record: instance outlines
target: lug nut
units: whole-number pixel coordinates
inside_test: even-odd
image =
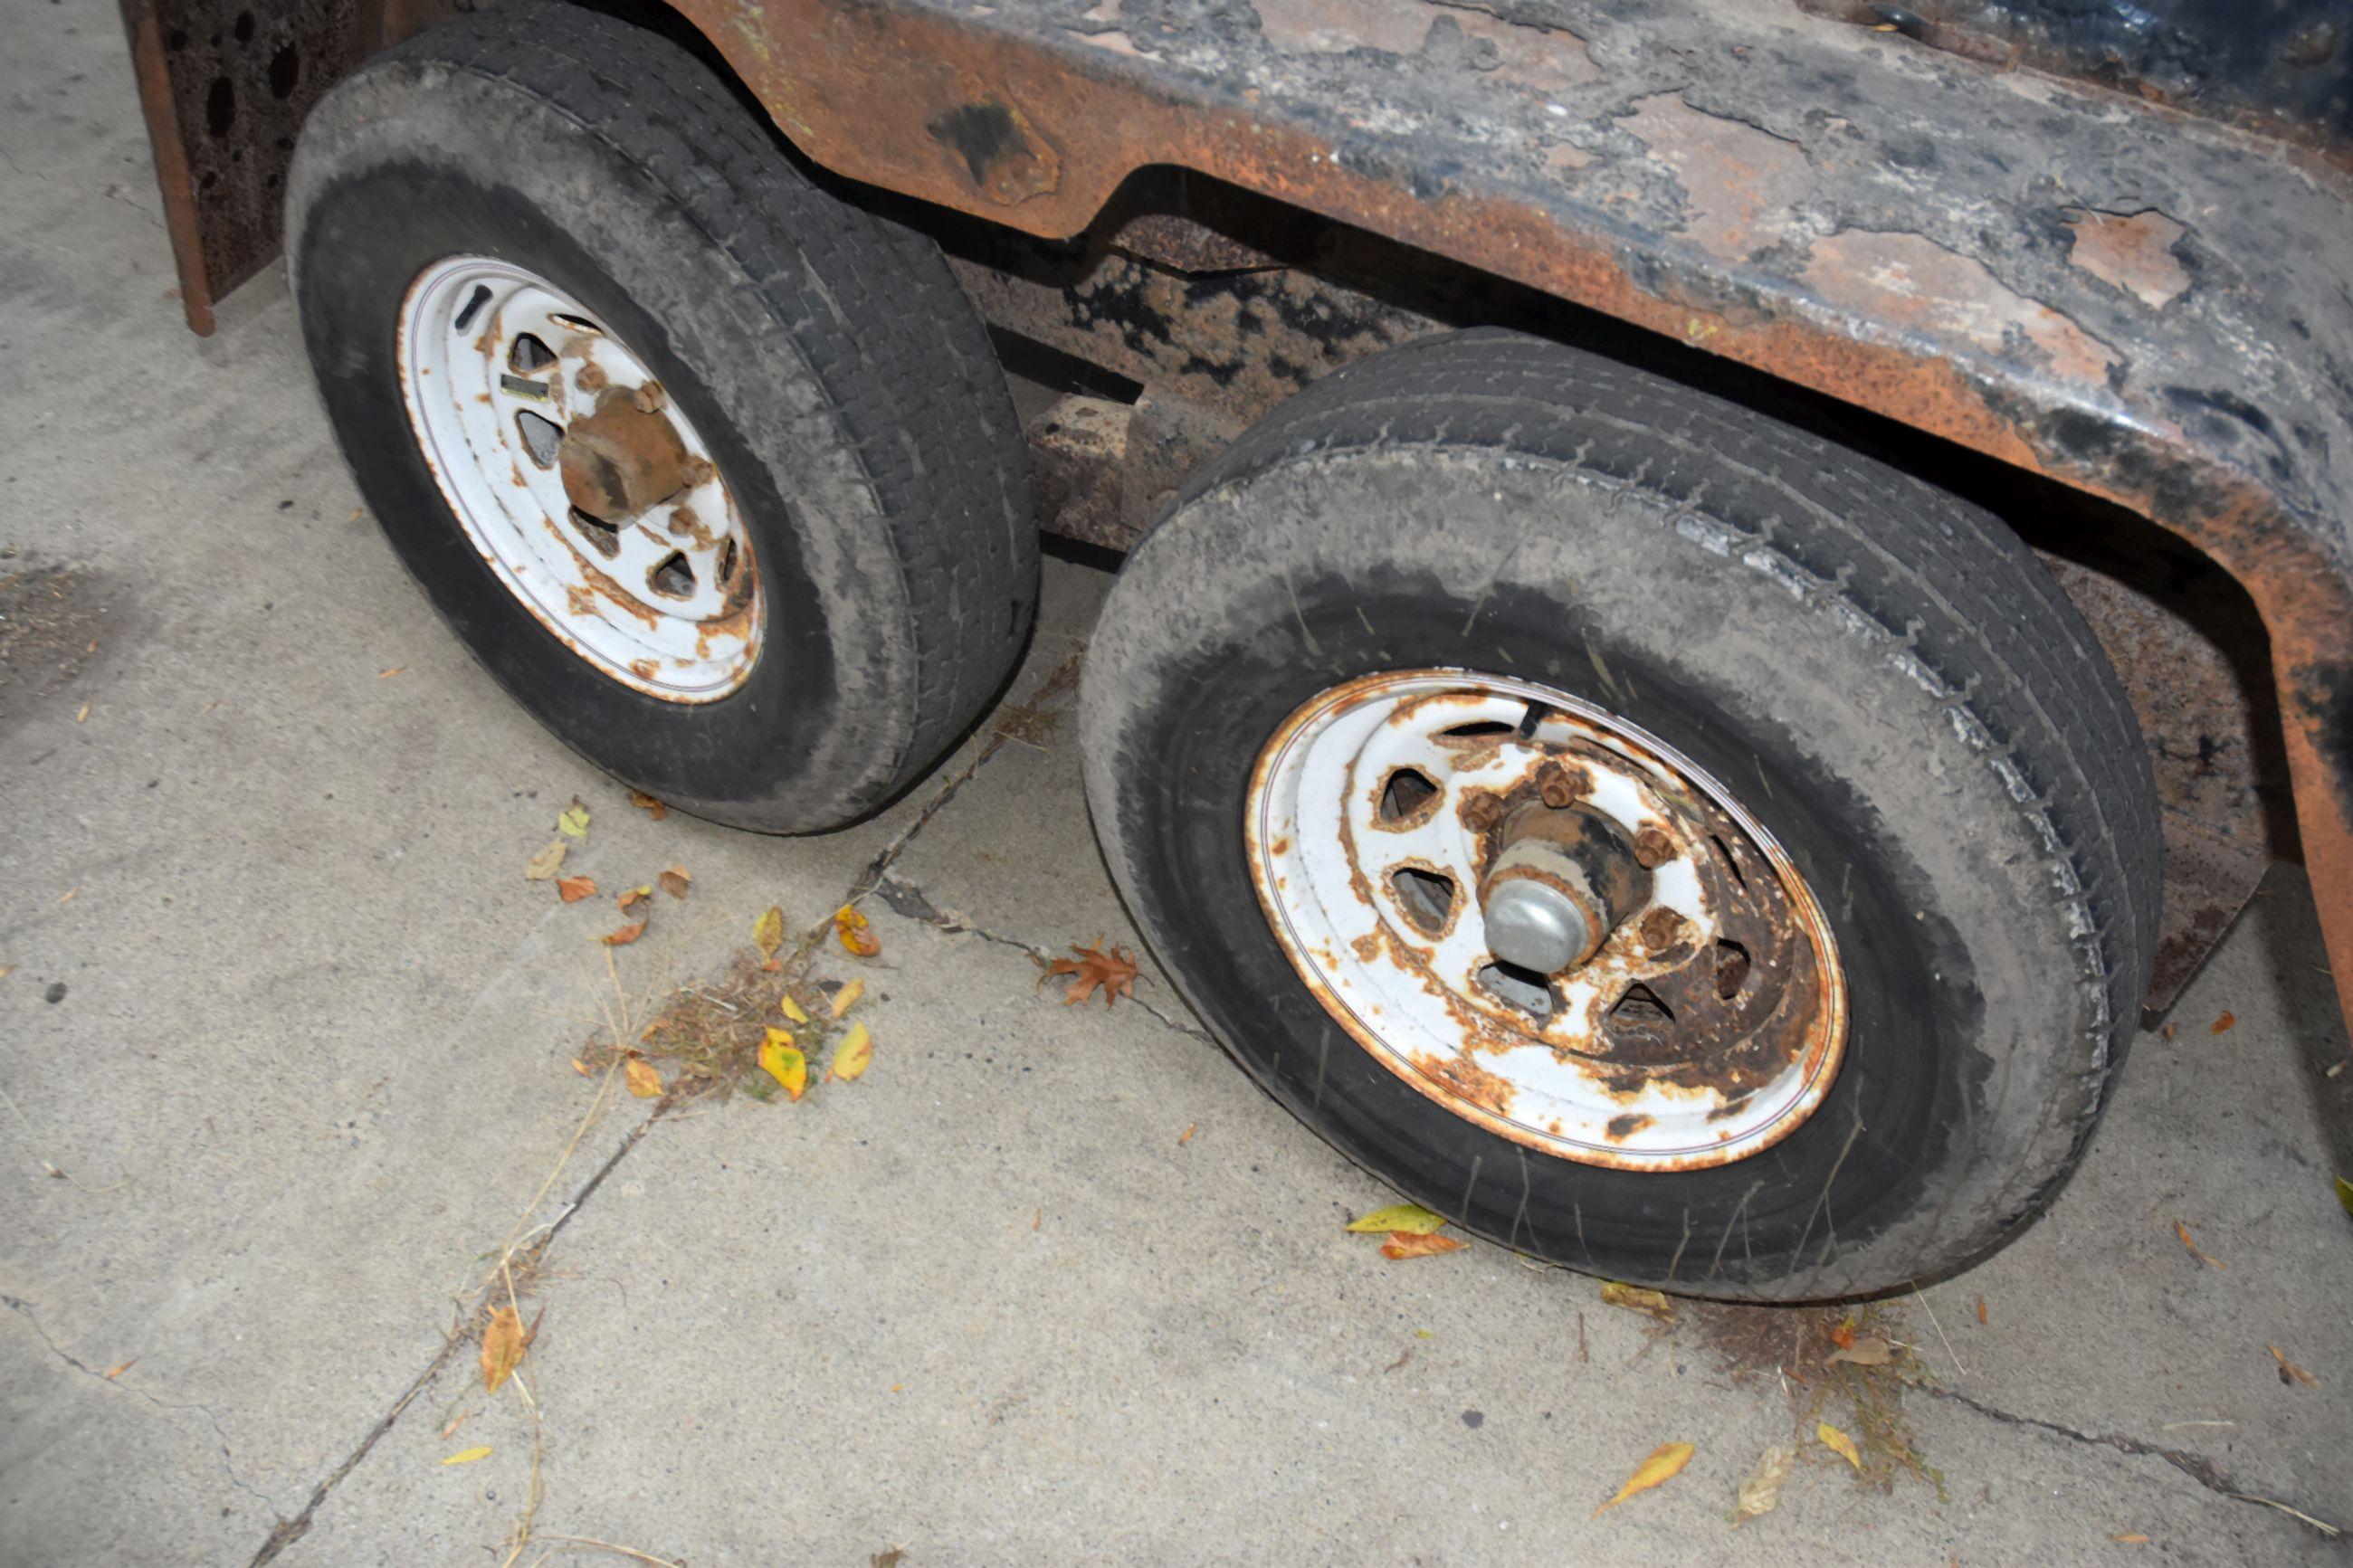
[[[1474,830],[1484,831],[1493,826],[1500,816],[1500,803],[1493,795],[1483,793],[1475,793],[1468,795],[1461,809],[1464,819]]]
[[[666,395],[659,382],[649,380],[630,392],[631,402],[640,412],[650,414],[659,411],[665,405]]]
[[[1539,766],[1536,775],[1540,798],[1546,806],[1555,809],[1564,809],[1572,805],[1582,794],[1587,782],[1580,770],[1573,770],[1556,761],[1548,761]]]
[[[1676,857],[1677,849],[1674,839],[1657,826],[1644,826],[1637,835],[1634,844],[1635,858],[1645,869],[1654,869]]]
[[[712,464],[701,456],[689,455],[682,470],[686,485],[690,488],[697,488],[709,482],[713,478],[715,471]]]
[[[1683,919],[1677,910],[1662,907],[1653,910],[1644,916],[1640,924],[1640,933],[1646,948],[1654,953],[1663,952],[1674,945],[1683,924]]]

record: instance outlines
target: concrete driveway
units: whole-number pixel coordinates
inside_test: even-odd
[[[1823,1363],[1840,1313],[1676,1307],[1666,1320],[1601,1301],[1596,1282],[1489,1247],[1394,1264],[1343,1223],[1389,1199],[1233,1071],[1147,963],[1131,1004],[1064,1007],[1038,963],[1079,942],[1134,940],[1096,857],[1080,790],[1065,680],[1109,579],[1092,565],[1050,561],[1043,625],[1007,710],[884,817],[832,838],[775,841],[646,812],[527,721],[440,627],[363,513],[314,404],[281,280],[255,283],[208,342],[184,331],[118,21],[100,0],[12,1],[0,69],[0,1563],[491,1564],[626,1547],[622,1560],[723,1563],[1133,1562],[2343,1563],[2321,1525],[2353,1523],[2353,1231],[2330,1186],[2353,1162],[2353,1085],[2304,882],[2279,871],[2162,1034],[2146,1035],[2083,1175],[2028,1236],[1972,1274],[1873,1310],[1855,1331],[1895,1342],[1886,1367]],[[754,984],[864,982],[872,1068],[797,1102],[627,1095],[595,1046],[728,988],[762,910],[787,915],[786,967]],[[477,1360],[485,1289],[509,1258],[535,1340],[515,1381],[486,1396]],[[521,873],[575,795],[593,820],[565,864],[606,890],[574,906]],[[633,945],[607,950],[613,893],[677,864],[693,879]],[[1775,1513],[1730,1526],[1741,1479],[1776,1443],[1799,1446]],[[1596,1518],[1645,1454],[1673,1439],[1697,1447],[1682,1475]],[[854,960],[826,931],[845,900],[869,916],[880,955]],[[1822,1421],[1859,1440],[1860,1470],[1815,1438]]]

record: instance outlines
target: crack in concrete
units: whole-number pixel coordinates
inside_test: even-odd
[[[85,1363],[58,1345],[47,1331],[29,1303],[13,1295],[0,1294],[0,1302],[24,1319],[47,1349],[74,1370],[125,1394],[135,1396],[164,1411],[194,1409],[202,1415],[212,1430],[227,1478],[235,1487],[265,1504],[274,1518],[282,1519],[285,1513],[276,1500],[238,1476],[225,1429],[209,1407],[197,1401],[168,1402],[137,1385],[126,1384]]]
[[[2337,1539],[2337,1527],[2317,1523],[2307,1511],[2242,1489],[2217,1463],[2208,1458],[2115,1433],[2093,1434],[2052,1420],[2010,1413],[1953,1390],[1915,1384],[1912,1387],[1934,1398],[1957,1404],[1997,1423],[2046,1432],[2086,1446],[2105,1447],[2128,1456],[2158,1458],[2220,1497],[2291,1513],[2327,1539]]]
[[[1017,938],[1004,936],[968,922],[963,916],[940,911],[915,883],[884,873],[873,889],[898,914],[949,934],[972,934],[988,942],[1022,952],[1042,970],[1058,955]],[[1168,1029],[1211,1046],[1219,1044],[1206,1030],[1169,1016],[1148,1001],[1130,994],[1126,999]]]
[[[304,1534],[332,1491],[351,1474],[468,1341],[464,1331],[470,1311],[454,1321],[440,1349],[341,1464],[316,1485],[300,1513],[289,1520],[271,1503],[280,1521],[249,1563],[248,1568],[265,1568]],[[876,890],[914,839],[1012,737],[1000,728],[992,733],[971,761],[954,775],[855,879],[835,908],[853,903]],[[659,1108],[639,1121],[558,1214],[536,1245],[543,1251],[649,1130],[664,1119]],[[1041,717],[1055,700],[1074,689],[1083,645],[1055,667],[1026,703],[1006,710],[997,720]],[[805,932],[786,962],[789,968],[804,964],[820,948],[832,925],[829,915]],[[10,1305],[24,1310],[13,1298],[0,1297]]]

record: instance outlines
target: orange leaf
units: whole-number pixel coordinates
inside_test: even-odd
[[[648,921],[643,919],[606,934],[599,940],[606,945],[612,946],[630,944],[638,940],[647,927]]]
[[[665,803],[640,791],[631,790],[629,796],[630,804],[648,812],[652,820],[659,822],[665,818],[668,809]]]
[[[617,905],[620,911],[626,914],[631,911],[634,906],[649,899],[652,888],[649,885],[640,885],[618,896]]]
[[[880,951],[880,941],[872,934],[869,920],[852,906],[844,905],[835,913],[834,922],[841,946],[853,955],[863,958],[875,956]]]
[[[1855,1342],[1859,1326],[1857,1318],[1850,1314],[1832,1329],[1831,1336],[1835,1345],[1841,1350],[1851,1348]]]
[[[2318,1381],[2313,1374],[2288,1360],[2277,1347],[2267,1343],[2266,1348],[2279,1365],[2281,1384],[2296,1383],[2307,1387],[2318,1387]]]
[[[674,866],[659,874],[658,880],[663,890],[674,899],[683,900],[687,896],[691,876],[681,866]]]
[[[585,876],[563,878],[557,880],[556,887],[562,900],[566,903],[575,902],[595,895],[598,889],[592,878]]]
[[[2113,1533],[2111,1539],[2120,1543],[2128,1544],[2147,1544],[2150,1542],[2150,1537],[2144,1533],[2137,1532]]]
[[[1395,1260],[1447,1253],[1461,1248],[1465,1244],[1460,1239],[1440,1234],[1399,1231],[1390,1233],[1389,1239],[1380,1247],[1383,1257]]]
[[[514,1306],[496,1308],[483,1329],[480,1360],[486,1392],[494,1394],[514,1371],[522,1357],[526,1342],[523,1325]]]
[[[634,1058],[627,1062],[625,1072],[628,1088],[632,1096],[642,1099],[656,1098],[662,1093],[663,1086],[659,1073],[649,1062]]]
[[[1071,977],[1063,1000],[1067,1005],[1082,1005],[1100,987],[1107,1008],[1114,1005],[1116,996],[1133,997],[1133,985],[1139,973],[1131,952],[1123,947],[1102,948],[1103,938],[1099,936],[1094,946],[1072,945],[1071,950],[1079,958],[1059,958],[1046,964],[1039,981],[1061,974]]]
[[[2185,1223],[2177,1217],[2176,1226],[2177,1234],[2185,1248],[2195,1258],[2216,1270],[2227,1271],[2227,1265],[2203,1252],[2196,1246]]]
[[[1660,1446],[1641,1462],[1633,1474],[1613,1496],[1595,1510],[1596,1516],[1642,1491],[1654,1488],[1679,1474],[1695,1452],[1694,1445],[1683,1442],[1669,1442]]]
[[[1978,1299],[1977,1307],[1977,1312],[1978,1320],[1982,1326],[1989,1323],[1988,1307],[1985,1299],[1981,1296]]]
[[[1182,1147],[1190,1142],[1196,1133],[1198,1123],[1188,1123],[1177,1141],[1178,1146]]]
[[[2227,1032],[2234,1026],[2236,1022],[2234,1014],[2226,1010],[2219,1015],[2211,1026],[2210,1032],[2213,1035],[2219,1036]]]

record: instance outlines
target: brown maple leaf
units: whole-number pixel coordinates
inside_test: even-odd
[[[1082,1005],[1100,987],[1107,1008],[1114,1005],[1117,996],[1133,997],[1133,985],[1139,973],[1132,953],[1123,947],[1103,948],[1101,935],[1092,946],[1071,945],[1077,959],[1059,958],[1044,964],[1039,984],[1057,974],[1071,977],[1063,1000],[1067,1005]]]

